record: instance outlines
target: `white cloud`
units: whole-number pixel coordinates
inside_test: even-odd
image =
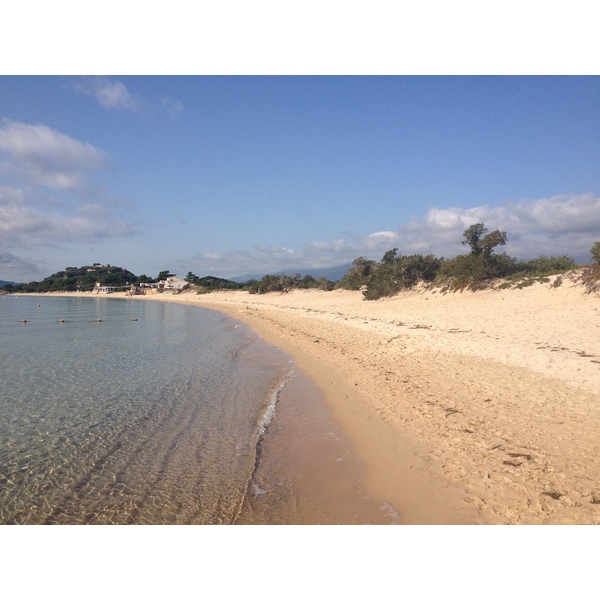
[[[93,96],[103,108],[110,110],[125,110],[135,112],[141,112],[144,108],[143,103],[131,94],[127,88],[123,83],[103,77],[83,77],[73,85],[75,91],[83,94]]]
[[[110,214],[105,207],[95,204],[88,204],[69,211],[59,208],[40,207],[29,201],[22,190],[0,186],[0,233],[3,245],[14,247],[29,248],[40,246],[61,245],[74,242],[90,241],[104,238],[131,235],[133,231],[124,221]]]
[[[37,184],[57,190],[74,190],[83,186],[85,172],[105,168],[107,164],[107,157],[105,153],[88,143],[81,142],[44,125],[31,125],[4,119],[0,128],[0,151],[6,154],[1,163],[3,172],[29,184]]]
[[[0,253],[3,258],[0,265],[4,272],[39,273],[40,269],[19,256],[24,250],[36,247],[55,248],[71,244],[132,235],[134,230],[116,211],[117,202],[88,180],[92,172],[105,169],[109,163],[106,153],[90,144],[79,141],[44,125],[33,125],[4,120],[0,127],[0,171],[4,176],[5,185],[0,185]]]
[[[401,242],[400,251],[420,240],[426,252],[452,256],[464,250],[460,244],[463,232],[469,225],[482,221],[490,231],[497,229],[508,232],[508,243],[505,249],[508,254],[524,259],[545,255],[566,254],[576,256],[585,255],[596,239],[600,238],[600,198],[591,194],[579,195],[561,195],[535,200],[528,199],[517,202],[507,202],[499,206],[481,206],[468,209],[452,208],[443,209],[433,208],[428,211],[424,220],[412,223],[410,229],[400,226],[398,230]]]
[[[190,259],[194,272],[212,274],[225,277],[249,274],[327,268],[349,263],[361,255],[377,261],[391,248],[397,247],[400,254],[432,254],[449,258],[466,251],[461,243],[464,230],[474,223],[483,222],[490,232],[496,229],[508,232],[508,245],[501,249],[520,259],[528,259],[544,255],[555,256],[564,254],[585,260],[594,242],[600,239],[600,197],[586,194],[507,202],[499,206],[484,205],[465,209],[456,207],[441,208],[432,206],[424,216],[399,225],[395,231],[380,231],[349,240],[339,239],[328,242],[317,242],[294,249],[273,246],[255,247],[249,250],[226,253],[202,253]]]

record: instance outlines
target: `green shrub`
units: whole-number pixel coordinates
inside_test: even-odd
[[[261,294],[271,292],[275,292],[286,293],[295,289],[311,289],[332,290],[335,284],[322,275],[317,278],[310,275],[301,276],[300,274],[290,275],[280,274],[282,275],[266,275],[259,281],[255,279],[247,281],[243,288],[251,294]]]
[[[371,300],[394,295],[402,290],[409,289],[420,281],[429,282],[434,281],[443,262],[443,258],[437,258],[433,255],[419,255],[396,256],[397,247],[385,254],[380,264],[375,269],[368,280],[367,288],[363,293],[365,299]]]
[[[519,261],[517,264],[517,273],[537,277],[563,273],[567,271],[575,269],[577,265],[571,257],[563,255],[558,257],[549,257],[543,256],[527,261]]]
[[[515,271],[516,259],[508,256],[504,253],[491,255],[488,259],[483,253],[477,255],[472,254],[459,255],[452,259],[444,261],[441,267],[437,278],[440,283],[448,283],[451,289],[456,290],[467,288],[473,290],[485,288],[489,285],[490,280],[507,277]]]
[[[600,265],[600,241],[596,241],[590,252],[592,258],[592,262],[596,264]]]
[[[343,278],[338,282],[337,287],[340,288],[352,290],[358,290],[363,286],[368,284],[377,267],[377,263],[364,257],[359,257],[353,261],[353,266]]]
[[[600,241],[597,241],[590,251],[593,263],[584,269],[582,275],[582,281],[586,287],[588,293],[595,293],[600,292]]]

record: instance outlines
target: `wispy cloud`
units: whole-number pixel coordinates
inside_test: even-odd
[[[93,96],[102,107],[108,110],[123,110],[138,113],[144,111],[144,103],[137,97],[132,94],[123,83],[106,77],[82,77],[73,84],[73,87],[76,92],[87,95]]]
[[[160,102],[160,106],[143,98],[138,94],[130,91],[125,84],[117,80],[102,76],[82,77],[72,82],[72,87],[75,92],[92,97],[106,110],[125,111],[141,117],[148,117],[155,113],[162,111],[169,119],[174,120],[183,112],[183,104],[178,99],[165,95]]]
[[[183,110],[183,105],[179,100],[175,99],[165,96],[162,101],[161,104],[165,112],[169,118],[173,120],[179,116]]]
[[[473,223],[482,222],[491,230],[498,229],[508,232],[508,244],[503,250],[520,259],[565,254],[575,257],[586,257],[594,242],[600,239],[600,197],[588,195],[555,196],[548,198],[505,203],[499,206],[484,205],[471,208],[430,208],[425,216],[400,225],[394,230],[375,232],[362,236],[340,238],[330,241],[313,243],[296,248],[265,246],[225,253],[201,253],[190,259],[194,272],[225,276],[325,268],[350,263],[360,255],[379,261],[384,253],[396,246],[401,254],[432,254],[449,258],[466,251],[461,244],[463,231]]]

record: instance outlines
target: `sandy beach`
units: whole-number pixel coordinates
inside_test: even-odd
[[[364,466],[365,487],[376,497],[387,499],[401,511],[403,523],[600,524],[600,294],[589,294],[571,279],[558,286],[542,282],[523,289],[452,293],[421,289],[378,301],[364,301],[360,292],[301,290],[283,294],[251,295],[245,292],[184,293],[148,295],[143,299],[186,303],[220,310],[249,325],[266,341],[292,354],[298,366],[320,389],[332,414],[347,435]]]

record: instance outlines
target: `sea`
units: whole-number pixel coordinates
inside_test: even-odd
[[[0,295],[0,524],[236,524],[247,499],[259,458],[261,441],[274,415],[280,393],[295,371],[294,361],[288,354],[262,341],[256,333],[222,313],[203,308],[122,298]]]

